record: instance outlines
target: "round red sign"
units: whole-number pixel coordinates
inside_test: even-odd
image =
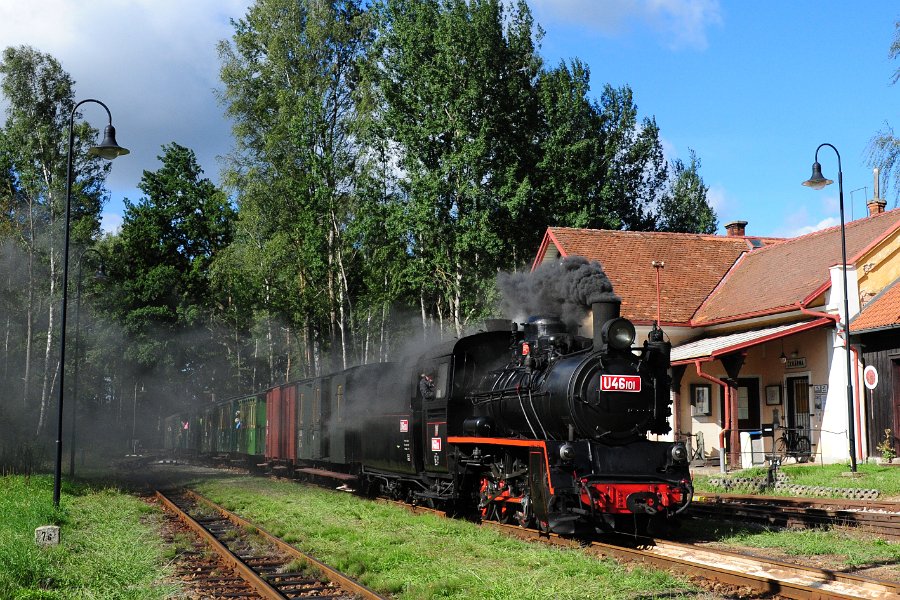
[[[870,365],[864,369],[864,383],[867,388],[871,390],[877,386],[878,382],[878,375],[877,371],[874,366]]]

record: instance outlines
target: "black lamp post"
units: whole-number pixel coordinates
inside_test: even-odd
[[[129,150],[119,146],[115,138],[115,129],[112,124],[111,114],[106,104],[94,99],[86,99],[77,103],[73,108],[70,116],[66,184],[66,205],[63,252],[62,292],[60,348],[60,370],[58,396],[58,423],[56,445],[56,454],[53,505],[59,507],[61,484],[62,442],[65,372],[65,347],[68,269],[68,253],[70,237],[69,225],[70,221],[71,192],[73,175],[72,171],[74,139],[74,121],[78,107],[86,103],[97,103],[107,111],[108,123],[104,131],[104,138],[100,145],[91,147],[87,153],[109,160],[129,153]]]
[[[80,315],[82,292],[82,270],[85,256],[90,253],[95,254],[101,263],[98,272],[98,277],[103,274],[103,258],[99,251],[94,248],[87,248],[80,254],[77,278],[77,292],[75,316],[75,351],[73,371],[73,384],[72,388],[73,394],[72,408],[70,453],[69,476],[74,477],[76,445],[77,404],[79,393],[80,335]]]
[[[834,150],[838,160],[839,205],[840,209],[842,262],[844,315],[843,330],[845,342],[847,389],[849,447],[850,449],[851,471],[856,473],[857,469],[855,446],[854,406],[852,384],[852,369],[849,343],[849,314],[846,243],[842,175],[840,154],[834,146],[828,143],[823,143],[817,148],[811,177],[802,185],[818,190],[834,182],[822,176],[821,166],[818,160],[818,152],[824,145]]]

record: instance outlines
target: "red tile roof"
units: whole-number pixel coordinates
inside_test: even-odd
[[[768,246],[747,254],[726,277],[722,283],[701,306],[692,320],[693,325],[738,320],[752,315],[771,314],[792,310],[815,291],[830,283],[829,268],[841,262],[841,231],[837,226]],[[900,210],[893,210],[846,224],[847,260],[852,264],[858,255],[900,225]]]
[[[552,227],[548,229],[542,246],[535,261],[535,267],[547,256],[565,256],[576,255],[599,261],[612,282],[615,293],[622,298],[622,315],[636,321],[655,321],[657,312],[656,273],[651,261],[664,261],[665,265],[660,274],[661,300],[661,316],[663,323],[687,324],[698,307],[742,254],[752,249],[759,238],[749,237],[727,237],[711,235],[581,229]]]
[[[852,319],[850,325],[850,333],[855,333],[892,327],[900,326],[900,287],[898,278],[866,304],[861,313]]]

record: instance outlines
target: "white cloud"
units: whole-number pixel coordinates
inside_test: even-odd
[[[131,150],[131,154],[115,161],[108,183],[111,188],[135,188],[144,170],[156,170],[162,145],[175,141],[194,150],[208,177],[218,180],[217,156],[226,153],[232,147],[229,126],[214,98],[213,89],[219,86],[217,42],[234,34],[228,18],[242,18],[249,0],[51,0],[3,0],[0,6],[0,47],[27,45],[55,57],[75,81],[75,99],[94,98],[103,101],[111,111],[119,143]],[[107,121],[102,108],[88,104],[82,107],[82,117],[100,132]]]
[[[802,226],[788,232],[785,237],[797,237],[839,225],[841,221],[836,217],[828,217],[814,224]]]
[[[721,217],[721,213],[729,208],[729,204],[727,193],[724,187],[719,184],[714,185],[710,185],[707,194],[707,202],[714,211]]]
[[[541,23],[557,22],[565,24],[573,24],[587,28],[609,37],[628,35],[643,35],[642,30],[648,27],[664,46],[674,50],[687,49],[705,50],[708,45],[707,34],[709,28],[722,24],[722,17],[718,0],[532,0],[531,4]]]
[[[123,221],[122,215],[108,212],[103,212],[101,215],[101,230],[104,235],[109,234],[117,234],[121,228]]]

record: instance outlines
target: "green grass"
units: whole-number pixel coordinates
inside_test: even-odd
[[[791,556],[818,556],[829,557],[829,561],[844,568],[853,568],[900,563],[900,544],[880,540],[876,533],[865,533],[851,529],[760,530],[696,520],[686,524],[693,537],[717,541],[733,546],[773,549]],[[788,465],[781,468],[788,478],[788,483],[809,486],[819,486],[838,489],[878,489],[883,497],[900,497],[900,468],[862,463],[858,466],[858,477],[848,477],[842,474],[850,471],[847,464],[820,465],[814,464]],[[719,476],[695,476],[694,484],[698,493],[722,492],[722,488],[709,485],[709,479]],[[766,477],[766,468],[754,468],[732,473],[728,477]],[[763,493],[770,495],[794,496],[795,492],[771,490]]]
[[[112,489],[64,485],[60,509],[52,506],[53,480],[46,476],[8,476],[0,479],[0,599],[91,599],[129,599],[140,600],[171,597],[172,587],[158,584],[166,577],[162,547],[153,524],[159,513],[139,500]],[[34,541],[34,528],[52,524],[61,525],[61,545],[50,548],[39,548]]]
[[[831,530],[811,529],[796,531],[766,531],[757,533],[743,532],[729,538],[723,538],[723,542],[756,548],[773,548],[793,556],[836,556],[847,568],[858,568],[880,564],[892,564],[897,565],[900,560],[900,544],[892,544],[880,539],[871,539],[865,540],[852,536],[841,530]]]
[[[203,494],[290,542],[300,549],[382,593],[390,593],[401,599],[582,599],[697,598],[700,593],[683,580],[666,573],[639,567],[625,567],[612,561],[592,558],[578,550],[553,548],[512,539],[494,531],[463,521],[426,515],[416,516],[399,507],[364,500],[352,495],[298,485],[291,482],[243,478],[206,481],[196,487]]]
[[[755,528],[698,520],[687,523],[684,528],[689,528],[694,539],[712,540],[733,547],[740,552],[745,547],[778,550],[789,557],[828,557],[835,568],[857,569],[871,566],[892,565],[900,572],[900,544],[887,542],[872,535],[845,529],[772,530],[765,528]]]
[[[900,496],[900,466],[884,466],[866,463],[859,463],[857,477],[848,477],[841,474],[849,472],[849,466],[845,464],[832,464],[828,465],[810,464],[788,465],[782,466],[781,470],[788,478],[788,483],[811,486],[821,486],[842,489],[878,489],[881,493],[881,497],[893,497]],[[709,485],[709,478],[721,478],[720,474],[709,476],[696,476],[694,480],[695,489],[700,492],[710,492],[721,491],[721,489]],[[766,477],[766,468],[757,467],[731,473],[727,477]],[[786,492],[781,495],[792,495],[794,493]]]

